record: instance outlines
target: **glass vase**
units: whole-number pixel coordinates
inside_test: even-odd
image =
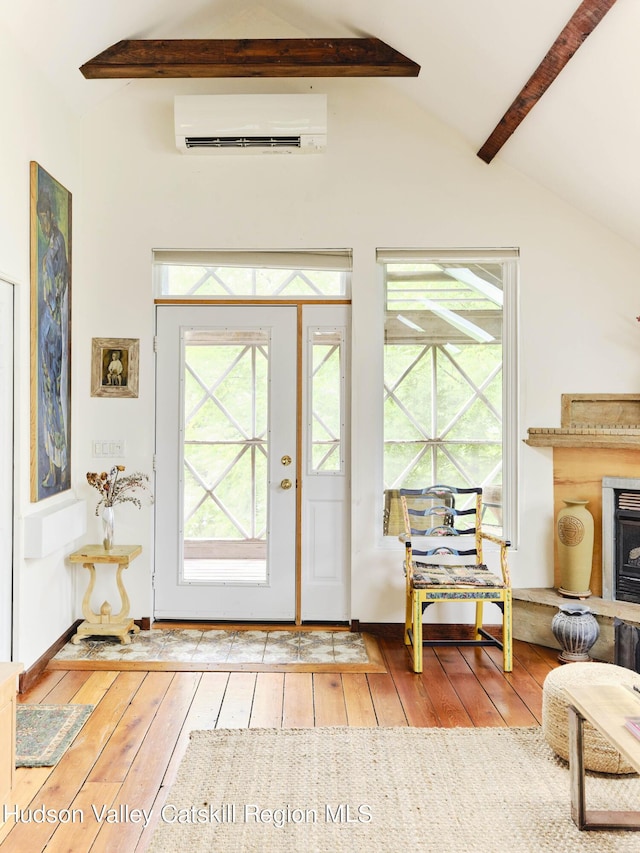
[[[103,548],[108,551],[112,549],[114,542],[114,508],[111,506],[105,506],[102,511],[103,539]]]

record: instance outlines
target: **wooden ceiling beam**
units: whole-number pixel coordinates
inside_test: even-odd
[[[583,0],[540,64],[478,152],[478,156],[487,164],[491,161],[524,119],[586,39],[617,0]]]
[[[85,78],[145,78],[248,77],[417,76],[421,67],[377,38],[306,38],[302,39],[256,39],[222,40],[189,39],[167,40],[123,40],[113,45],[80,67]]]

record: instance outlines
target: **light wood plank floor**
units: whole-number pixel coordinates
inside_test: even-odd
[[[388,673],[239,672],[85,671],[50,670],[18,701],[30,703],[86,703],[96,705],[87,724],[55,768],[19,768],[12,806],[27,810],[43,806],[54,811],[56,821],[40,823],[9,819],[0,831],[1,853],[67,852],[78,853],[141,853],[145,851],[193,729],[219,727],[410,726],[534,726],[541,722],[542,684],[547,673],[558,664],[556,651],[518,641],[514,642],[514,672],[503,674],[499,650],[456,647],[425,649],[424,673],[413,674],[400,634],[387,630],[378,637]],[[148,827],[126,818],[123,808],[154,810]],[[91,807],[112,809],[124,822],[97,822]],[[63,822],[69,809],[82,810],[84,821]]]

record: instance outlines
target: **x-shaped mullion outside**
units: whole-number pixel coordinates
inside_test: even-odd
[[[320,370],[328,361],[335,352],[339,350],[339,346],[337,345],[331,347],[329,351],[324,355],[317,366],[313,368],[312,377],[314,379]],[[339,436],[335,434],[323,420],[315,409],[312,412],[313,419],[317,421],[334,442],[339,442]],[[324,442],[315,441],[314,444],[316,445]],[[328,456],[332,452],[331,449],[327,455]]]
[[[255,506],[252,515],[252,526],[253,534],[248,534],[242,525],[227,509],[219,498],[215,495],[215,491],[245,453],[251,448],[253,455],[257,449],[267,458],[267,453],[262,445],[252,442],[241,446],[239,451],[212,485],[207,485],[190,462],[185,458],[183,462],[205,493],[185,519],[185,524],[191,519],[208,498],[213,501],[245,538],[254,538],[259,539],[265,532],[265,528],[257,532],[255,526]],[[252,459],[252,478],[253,484],[252,495],[255,495],[255,459]],[[212,445],[216,442],[209,442],[205,444]]]
[[[493,380],[498,375],[502,368],[502,363],[498,364],[490,373],[489,375],[479,386],[475,383],[455,360],[444,348],[438,347],[451,362],[456,369],[471,388],[473,393],[469,399],[463,406],[453,417],[449,423],[440,433],[439,437],[443,439],[448,433],[477,400],[482,400],[500,424],[501,420],[500,415],[483,392]]]
[[[200,410],[205,403],[210,399],[245,438],[249,440],[249,436],[244,429],[228,411],[224,405],[217,397],[214,392],[233,370],[244,356],[248,352],[252,350],[251,346],[247,345],[242,350],[233,360],[227,368],[213,384],[209,386],[202,380],[191,365],[185,362],[185,367],[204,391],[205,393],[200,401],[185,418],[185,425],[189,423],[192,419]]]
[[[436,348],[442,350],[472,390],[472,395],[462,408],[458,410],[446,427],[440,433],[438,438],[443,439],[446,435],[477,400],[481,399],[500,423],[500,415],[483,392],[498,374],[501,369],[501,364],[496,366],[485,381],[478,386],[452,357],[441,347]],[[406,378],[432,349],[432,346],[424,347],[393,385],[384,385],[387,393],[387,399],[392,399],[409,420],[426,440],[433,440],[431,436],[425,431],[422,425],[411,413],[394,392],[395,392]]]
[[[190,364],[184,365],[205,393],[200,401],[186,418],[186,424],[195,416],[209,398],[236,428],[246,441],[234,458],[226,467],[215,483],[209,486],[205,483],[190,463],[185,459],[185,464],[205,493],[184,521],[186,522],[193,516],[209,497],[227,517],[245,538],[258,538],[265,531],[255,532],[255,505],[252,497],[252,526],[255,533],[254,537],[249,536],[241,524],[227,509],[215,494],[215,490],[251,446],[252,450],[251,476],[252,482],[252,495],[255,495],[255,447],[268,459],[268,455],[262,444],[256,445],[255,441],[261,441],[266,433],[266,429],[252,440],[243,428],[232,416],[213,392],[226,377],[230,374],[247,352],[251,352],[252,360],[252,372],[254,391],[254,405],[252,413],[253,428],[255,433],[255,355],[257,350],[267,359],[267,352],[263,347],[254,345],[244,347],[212,385],[208,386],[200,377]],[[197,442],[212,445],[220,442]],[[185,440],[185,444],[193,443]],[[240,442],[230,442],[235,445]]]
[[[453,455],[451,447],[444,444],[440,446],[443,454],[448,458],[450,462],[463,478],[463,481],[470,484],[473,482],[469,472],[465,468],[461,462]],[[437,463],[434,459],[434,471],[437,471]]]
[[[420,435],[426,440],[431,440],[432,436],[427,433],[420,421],[415,418],[394,392],[396,391],[404,380],[430,352],[432,348],[430,345],[423,348],[403,372],[398,379],[393,385],[389,385],[385,384],[384,389],[387,393],[385,401],[389,399],[393,400],[406,417],[415,427]]]
[[[273,291],[273,295],[282,294],[289,285],[298,277],[305,281],[315,293],[321,295],[322,291],[314,284],[315,283],[299,270],[295,270],[285,278],[283,282],[277,289]]]
[[[243,526],[229,511],[215,494],[215,490],[220,484],[249,448],[249,445],[243,445],[232,461],[227,465],[222,473],[209,488],[188,459],[184,458],[184,463],[186,467],[203,490],[204,494],[193,509],[185,519],[185,524],[191,519],[208,498],[212,500],[237,529],[244,538],[251,538],[250,534],[245,530]]]
[[[188,291],[186,295],[193,295],[205,285],[208,279],[213,279],[218,282],[223,289],[230,295],[234,295],[234,291],[225,282],[218,274],[215,268],[207,268],[205,273],[200,278]]]
[[[402,484],[407,476],[411,473],[424,456],[436,449],[430,444],[423,444],[419,447],[418,451],[407,464],[402,472],[396,479],[396,486]],[[435,457],[432,457],[432,470],[435,470]]]
[[[424,444],[406,465],[401,473],[396,479],[396,485],[401,484],[405,479],[415,468],[422,458],[428,454],[431,454],[431,465],[436,480],[439,479],[437,472],[438,468],[437,459],[437,450],[440,449],[449,460],[455,469],[459,471],[465,482],[470,484],[474,482],[470,474],[458,459],[453,455],[454,447],[450,444]],[[501,461],[493,470],[486,482],[492,482],[492,479],[502,466]]]
[[[454,454],[454,445],[450,441],[445,444],[446,436],[455,425],[477,400],[482,400],[500,423],[501,417],[483,392],[502,369],[502,363],[498,364],[490,373],[488,377],[478,386],[468,375],[450,354],[442,347],[438,347],[451,362],[456,369],[471,388],[473,392],[471,397],[453,417],[447,426],[440,432],[439,439],[444,442],[440,446],[443,454],[447,457],[452,465],[463,477],[467,483],[473,482],[470,474]],[[433,470],[437,472],[437,460],[434,454],[433,461]],[[502,467],[500,463],[491,474],[495,474]],[[487,444],[492,443],[485,440],[481,444]]]
[[[461,463],[451,453],[452,448],[445,446],[444,441],[447,434],[473,404],[477,400],[482,400],[499,422],[500,418],[494,407],[483,392],[484,390],[498,374],[501,369],[501,364],[497,365],[485,381],[478,386],[443,347],[436,347],[429,345],[421,350],[392,386],[384,386],[387,393],[387,399],[391,398],[420,433],[429,443],[421,448],[405,467],[397,482],[401,482],[429,451],[432,456],[432,470],[437,472],[437,460],[436,453],[438,445],[452,464],[468,482],[471,482],[469,474]],[[472,396],[455,415],[438,437],[438,444],[432,444],[433,440],[394,392],[426,356],[437,349],[441,349],[473,391]]]
[[[336,440],[329,448],[319,461],[314,467],[316,471],[320,471],[325,463],[330,457],[339,447],[339,440]],[[325,442],[315,442],[316,447]]]
[[[442,453],[447,456],[451,463],[461,474],[465,482],[471,485],[477,484],[476,478],[471,475],[453,454],[452,456],[453,448],[450,444],[441,446]],[[496,476],[502,467],[502,461],[500,460],[480,485],[489,484],[493,483]],[[433,470],[437,471],[435,460]],[[437,474],[435,479],[438,479]]]

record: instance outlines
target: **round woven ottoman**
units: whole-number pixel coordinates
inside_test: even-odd
[[[565,760],[569,760],[568,737],[568,701],[563,687],[570,687],[604,684],[631,685],[640,681],[640,676],[632,670],[607,663],[588,662],[567,664],[551,671],[547,676],[543,685],[542,728],[544,737],[555,753]],[[585,769],[600,772],[614,774],[624,774],[635,773],[634,768],[630,766],[615,748],[604,739],[589,723],[584,723],[584,759]],[[638,702],[638,710],[640,716],[640,702]]]

